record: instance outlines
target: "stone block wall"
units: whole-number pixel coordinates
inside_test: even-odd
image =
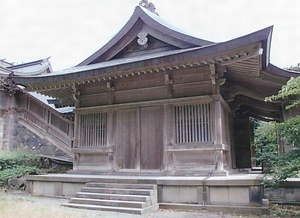
[[[31,153],[42,154],[52,156],[56,156],[63,157],[67,156],[63,151],[59,149],[47,140],[40,137],[35,134],[24,126],[18,121],[19,106],[21,99],[18,93],[11,95],[5,91],[0,91],[0,150],[6,149],[13,150],[18,149],[22,149],[26,150]],[[25,106],[27,103],[22,102]],[[24,99],[28,100],[28,98],[24,98]]]
[[[52,156],[58,156],[62,157],[66,156],[66,154],[51,143],[45,139],[43,139],[38,136],[19,123],[16,119],[15,124],[11,135],[10,142],[10,148],[11,150],[18,149],[23,149],[28,151],[31,153],[42,154]]]
[[[288,203],[292,203],[296,202],[299,203],[300,201],[300,180],[299,178],[296,178],[292,179],[288,179],[288,181],[284,182],[279,188],[275,189],[269,188],[265,188],[264,194],[267,199],[274,202]]]

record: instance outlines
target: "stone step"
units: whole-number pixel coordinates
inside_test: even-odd
[[[87,187],[83,187],[82,189],[81,187],[81,192],[98,193],[120,194],[135,195],[153,196],[154,192],[153,190],[137,189],[131,189],[113,188],[103,188]]]
[[[68,204],[63,204],[62,206],[75,208],[82,209],[99,210],[104,211],[108,211],[124,213],[136,214],[143,215],[145,210],[145,209],[140,208],[136,208],[118,207],[104,206],[98,205],[82,204],[66,203]]]
[[[152,212],[158,209],[157,198],[157,185],[141,184],[115,183],[101,183],[91,182],[87,183],[85,187],[81,188],[81,191],[77,193],[75,197],[70,199],[68,204],[62,205],[64,206],[87,209],[101,210],[114,211],[126,213],[140,214],[144,214],[151,211]]]
[[[71,198],[69,202],[69,203],[80,204],[100,205],[103,206],[119,207],[138,208],[144,208],[148,205],[147,204],[146,202],[123,201],[125,200],[111,200],[101,199],[83,198]]]
[[[114,188],[131,189],[152,189],[150,190],[156,189],[157,186],[156,185],[146,184],[132,184],[114,183],[88,183],[87,182],[86,187],[90,187],[107,188]]]
[[[97,193],[79,192],[77,193],[76,193],[75,197],[80,198],[87,198],[98,199],[115,200],[124,200],[129,201],[146,202],[150,202],[150,196],[136,195],[127,195],[113,194]]]

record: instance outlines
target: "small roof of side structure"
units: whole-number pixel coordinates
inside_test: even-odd
[[[12,75],[28,76],[41,75],[47,74],[52,72],[52,68],[48,58],[44,59],[43,59],[25,63],[15,65],[7,62],[1,65],[0,66],[0,78],[8,78]],[[35,92],[29,92],[23,91],[24,87],[20,86],[17,86],[16,89],[23,93],[24,93],[36,101],[37,101],[41,102],[47,105],[56,111],[60,113],[68,113],[72,111],[73,111],[73,107],[61,108],[55,108],[54,105],[48,103],[48,101],[46,101],[50,98]]]
[[[300,75],[293,72],[282,70],[269,63],[269,59],[272,31],[273,27],[269,27],[232,40],[219,43],[215,43],[189,36],[167,25],[160,17],[138,6],[132,16],[118,34],[109,41],[106,45],[75,67],[49,74],[33,76],[24,76],[12,75],[15,82],[24,85],[30,91],[35,91],[59,99],[63,106],[74,106],[73,91],[72,87],[76,84],[92,83],[99,81],[108,81],[114,79],[121,79],[129,75],[132,76],[151,73],[166,72],[188,68],[194,68],[213,65],[226,68],[225,78],[226,78],[227,101],[236,115],[247,116],[256,116],[263,119],[279,120],[282,109],[280,103],[265,103],[263,98],[277,93],[281,87],[290,77]]]
[[[0,66],[0,76],[7,76],[11,75],[18,76],[39,76],[51,73],[53,72],[52,69],[51,65],[49,61],[49,57],[44,59],[36,60],[37,61],[28,62],[20,64],[8,64]]]
[[[52,72],[52,68],[48,58],[44,59],[25,63],[16,65],[14,65],[7,67],[9,69],[13,71],[15,76],[32,76],[48,74]]]

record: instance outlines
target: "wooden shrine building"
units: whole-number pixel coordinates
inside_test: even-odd
[[[287,115],[281,102],[264,102],[265,97],[276,94],[291,76],[297,76],[297,74],[277,68],[269,62],[272,26],[229,41],[217,43],[189,36],[169,26],[155,13],[139,5],[125,26],[107,44],[76,66],[65,70],[39,75],[23,76],[12,73],[8,76],[17,84],[25,86],[26,91],[37,92],[56,99],[51,101],[58,107],[74,106],[74,132],[70,138],[71,150],[74,156],[74,172],[123,173],[170,175],[201,174],[223,175],[230,170],[238,168],[250,168],[253,152],[250,145],[252,136],[249,117],[267,121],[283,121]]]

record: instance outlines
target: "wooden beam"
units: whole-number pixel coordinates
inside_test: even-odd
[[[226,101],[230,102],[233,101],[234,101],[235,96],[239,95],[243,95],[250,98],[259,100],[264,101],[265,97],[265,96],[259,93],[253,91],[244,87],[236,85],[234,85],[228,88]]]
[[[234,110],[238,110],[239,107],[243,105],[248,105],[248,106],[257,108],[265,111],[272,112],[280,112],[282,109],[281,104],[261,101],[249,98],[248,97],[239,95],[240,96],[237,96],[233,104],[232,103],[233,107]]]
[[[245,60],[247,60],[253,57],[254,57],[258,56],[262,54],[262,48],[258,47],[260,48],[255,48],[251,51],[247,52],[238,53],[234,56],[230,56],[229,55],[230,59],[227,58],[227,61],[225,60],[219,64],[222,66],[223,65],[227,65],[231,64]]]

